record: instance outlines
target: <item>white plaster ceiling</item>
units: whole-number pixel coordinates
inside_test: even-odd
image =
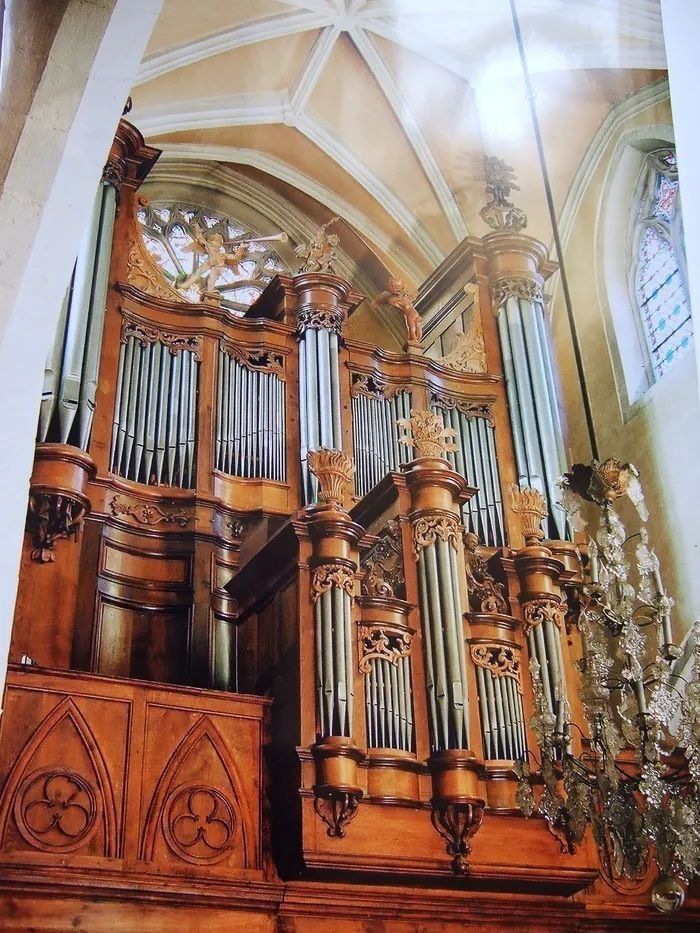
[[[484,150],[515,162],[526,203],[542,201],[512,22],[508,0],[201,0],[167,0],[134,87],[133,119],[149,140],[179,159],[208,159],[255,167],[312,197],[348,222],[388,264],[418,282],[468,234],[485,232],[478,217],[482,184],[474,167]],[[535,79],[545,134],[556,141],[556,122],[569,119],[557,94],[565,94],[577,120],[560,146],[569,150],[557,163],[559,143],[553,144],[554,182],[562,198],[585,148],[611,105],[666,67],[658,0],[516,0],[530,65]]]

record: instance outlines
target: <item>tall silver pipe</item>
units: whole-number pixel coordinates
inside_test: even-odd
[[[503,757],[500,751],[499,745],[498,720],[493,683],[493,679],[489,673],[485,671],[484,681],[486,692],[486,696],[488,711],[492,729],[492,749],[494,757],[499,758]]]
[[[163,403],[160,387],[161,353],[161,347],[156,343],[152,348],[151,355],[151,374],[149,382],[150,390],[150,395],[146,422],[144,464],[145,483],[150,481],[155,449],[157,414]]]
[[[330,375],[331,403],[333,430],[333,447],[337,449],[342,449],[342,420],[340,386],[339,359],[339,343],[337,334],[332,332],[329,339],[330,355]]]
[[[320,597],[314,605],[315,640],[316,691],[317,695],[317,705],[319,720],[319,731],[321,735],[328,735],[326,718],[325,689],[325,678],[324,635],[325,622],[323,610],[324,603]]]
[[[486,673],[482,667],[477,665],[475,669],[476,673],[477,688],[480,718],[484,748],[484,755],[486,759],[491,759],[494,757],[492,749],[492,728],[487,701],[485,682]]]
[[[308,381],[306,373],[306,355],[305,334],[302,334],[298,344],[299,399],[299,420],[301,465],[303,494],[302,502],[307,505],[309,501],[309,473],[307,461],[308,448],[308,410],[307,403]]]
[[[72,278],[71,283],[66,291],[62,304],[53,343],[46,362],[40,411],[38,439],[42,443],[46,441],[57,402],[67,322],[72,286]],[[120,353],[120,374],[123,370],[123,353]],[[117,398],[120,391],[121,385],[118,381],[117,390]]]
[[[372,668],[369,673],[364,674],[365,711],[367,742],[368,747],[376,747],[375,744],[373,722],[372,697],[371,687],[372,677]]]
[[[171,386],[171,374],[173,357],[166,346],[162,345],[160,349],[161,355],[161,364],[159,388],[160,404],[158,414],[158,424],[156,434],[156,483],[163,484],[165,477],[165,461],[167,446],[167,436],[169,416],[169,408],[172,403]]]
[[[442,617],[440,602],[440,589],[435,550],[435,545],[431,545],[422,549],[426,562],[426,576],[429,608],[428,623],[432,627],[431,638],[435,661],[436,687],[436,699],[440,716],[439,720],[442,730],[437,747],[439,750],[450,748],[450,694],[443,636],[444,624]]]
[[[344,622],[343,589],[334,586],[331,590],[332,601],[333,641],[333,674],[335,686],[335,696],[339,735],[349,735],[345,730],[347,718],[347,707],[348,703],[347,690],[345,641]]]
[[[131,468],[127,467],[127,472],[134,481],[138,481],[145,443],[146,417],[150,379],[150,367],[151,357],[156,347],[152,344],[147,344],[141,351],[141,364],[136,411],[136,419],[134,435],[133,462]]]
[[[171,389],[168,427],[167,456],[167,467],[168,485],[173,486],[174,484],[177,459],[177,436],[179,405],[181,394],[182,353],[178,353],[173,357],[171,373]]]
[[[516,375],[507,317],[504,307],[500,308],[497,317],[499,334],[510,415],[511,427],[519,485],[528,486],[530,473],[524,431],[520,409],[518,385]]]
[[[195,470],[196,426],[196,416],[198,381],[198,374],[197,363],[193,352],[189,352],[190,378],[190,392],[188,410],[188,421],[186,454],[187,458],[186,479],[187,488],[192,488],[194,484]]]
[[[319,435],[320,445],[326,447],[333,447],[332,407],[330,393],[330,347],[328,330],[322,328],[314,332],[316,336],[318,370],[318,408],[317,415],[319,422]]]
[[[322,634],[321,643],[323,670],[323,687],[325,714],[326,734],[334,734],[335,725],[334,720],[334,669],[333,646],[333,629],[332,598],[330,590],[321,594],[318,601],[321,605],[322,623]]]
[[[123,446],[122,418],[121,414],[125,407],[125,401],[128,397],[128,383],[131,371],[131,358],[133,351],[134,337],[129,337],[126,344],[120,344],[117,383],[115,397],[115,406],[112,433],[112,450],[110,468],[111,472],[118,472]]]
[[[427,698],[431,743],[434,750],[439,749],[439,735],[440,719],[438,712],[436,682],[436,666],[432,643],[432,634],[430,622],[430,606],[428,598],[428,589],[426,565],[424,550],[419,553],[418,566],[418,583],[420,610],[423,623],[422,630],[425,661],[426,694]]]
[[[135,340],[132,364],[130,390],[126,412],[126,432],[124,448],[123,475],[128,476],[130,467],[135,435],[139,390],[140,375],[146,348]]]
[[[343,590],[343,615],[345,658],[346,695],[347,703],[347,735],[352,737],[354,729],[354,669],[352,651],[352,637],[353,633],[352,614],[352,600],[349,594]]]
[[[550,406],[551,410],[554,415],[555,429],[554,435],[558,453],[558,461],[562,472],[566,471],[568,464],[568,459],[565,448],[562,426],[559,414],[559,405],[556,388],[556,382],[552,362],[552,353],[544,316],[544,310],[541,303],[535,303],[535,318],[539,334]]]

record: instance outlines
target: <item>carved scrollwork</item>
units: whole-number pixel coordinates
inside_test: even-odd
[[[365,554],[361,567],[364,571],[361,586],[362,594],[367,596],[403,598],[405,593],[405,578],[400,523],[391,519],[380,533],[379,539]]]
[[[503,585],[495,581],[493,577],[488,571],[486,562],[477,550],[478,544],[478,537],[472,532],[465,532],[464,536],[465,550],[465,563],[470,607],[471,611],[492,614],[509,614],[508,604],[505,598]]]
[[[433,545],[437,539],[450,543],[457,551],[459,546],[460,523],[455,516],[447,515],[431,515],[427,516],[420,516],[412,522],[412,536],[414,556],[417,561],[421,550],[426,547]]]
[[[359,673],[367,674],[371,672],[372,661],[376,659],[383,659],[397,666],[400,659],[410,655],[413,640],[411,632],[380,625],[359,625],[358,630],[359,654]]]
[[[399,443],[411,448],[415,448],[418,457],[437,458],[445,458],[446,453],[457,449],[451,440],[457,435],[455,429],[447,427],[443,424],[442,419],[431,411],[411,409],[411,419],[398,419],[395,424],[406,433],[399,439]]]
[[[519,653],[515,647],[508,646],[501,644],[473,644],[470,649],[471,657],[475,664],[487,670],[495,677],[511,677],[515,682],[518,692],[522,693],[520,674],[521,667]]]
[[[469,873],[468,857],[471,852],[470,838],[479,830],[483,820],[484,801],[433,801],[431,803],[431,820],[435,829],[445,841],[447,854],[452,856],[452,869],[455,874],[465,874]]]
[[[24,839],[35,848],[46,851],[72,851],[83,845],[97,826],[98,809],[95,791],[84,778],[69,769],[55,767],[42,769],[31,774],[22,782],[15,799],[14,813],[17,826]]]
[[[498,311],[508,298],[513,297],[527,301],[543,303],[544,297],[542,283],[532,278],[525,276],[510,276],[499,278],[492,286],[493,307]]]
[[[284,382],[286,378],[284,367],[284,355],[270,350],[247,350],[234,345],[227,341],[221,340],[220,344],[221,350],[241,365],[252,371],[275,375]]]
[[[328,564],[315,568],[313,573],[311,587],[311,600],[314,605],[323,593],[330,591],[334,587],[343,589],[350,597],[354,597],[354,576],[347,567],[339,564]]]
[[[344,321],[344,315],[342,309],[337,306],[318,303],[313,305],[301,305],[297,311],[297,330],[301,334],[310,329],[325,329],[340,336],[342,332]]]
[[[127,280],[130,285],[153,296],[169,300],[182,300],[181,296],[173,289],[169,287],[163,275],[151,260],[142,242],[140,235],[132,234],[130,238],[127,262]]]
[[[456,409],[464,414],[468,419],[475,418],[484,418],[491,426],[495,426],[495,419],[491,400],[476,400],[472,398],[457,397],[432,389],[430,395],[431,406],[446,410]]]
[[[193,783],[176,788],[171,795],[163,812],[163,828],[165,839],[174,853],[186,861],[196,864],[213,864],[224,858],[233,845],[236,823],[233,807],[226,797],[217,788]]]
[[[346,827],[355,817],[359,811],[359,805],[362,794],[361,790],[348,791],[337,789],[328,789],[321,792],[317,792],[314,798],[314,810],[327,826],[327,835],[332,838],[343,838],[346,834]]]
[[[34,546],[30,556],[32,560],[43,563],[54,562],[56,541],[73,536],[76,540],[82,527],[86,508],[79,502],[66,495],[50,494],[30,494],[29,501],[27,523],[28,529],[33,536]]]
[[[185,511],[181,510],[167,512],[155,505],[148,503],[140,503],[128,504],[122,501],[120,495],[115,495],[110,502],[109,507],[111,514],[115,517],[131,517],[139,524],[153,526],[161,523],[170,524],[176,524],[183,527],[189,524],[192,519]]]
[[[553,622],[560,630],[564,629],[566,608],[562,602],[549,598],[541,598],[527,601],[523,607],[523,629],[526,636],[538,625],[544,622]]]
[[[351,396],[354,398],[361,395],[376,399],[385,399],[386,382],[373,375],[365,373],[352,373]]]
[[[132,319],[124,315],[121,337],[121,342],[125,344],[131,336],[143,346],[159,342],[167,346],[173,357],[183,350],[192,352],[196,361],[201,363],[201,341],[199,337],[168,332]]]

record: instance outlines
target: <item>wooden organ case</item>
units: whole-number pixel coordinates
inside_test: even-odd
[[[451,281],[471,303],[471,362],[440,347],[441,311],[426,326],[425,352],[413,345],[395,354],[347,338],[348,318],[363,299],[348,282],[322,271],[276,276],[243,318],[230,314],[212,294],[190,304],[169,286],[146,253],[136,222],[140,185],[159,154],[122,120],[47,366],[0,739],[0,866],[5,930],[164,930],[177,921],[187,929],[263,930],[440,931],[463,929],[609,929],[658,927],[644,891],[625,901],[602,879],[592,840],[570,853],[539,818],[525,819],[517,806],[513,761],[535,747],[528,659],[535,655],[545,672],[553,706],[564,691],[577,722],[576,628],[568,624],[583,577],[576,549],[549,518],[550,540],[522,521],[511,487],[522,480],[529,410],[517,401],[517,317],[530,340],[524,299],[552,270],[539,243],[518,234],[466,240],[454,258]],[[428,412],[454,433],[454,451],[421,447],[419,419]],[[537,442],[546,476],[557,451]],[[421,293],[426,306],[440,301],[430,280]],[[542,395],[544,382],[533,387],[535,428]],[[413,449],[399,421],[411,424]]]

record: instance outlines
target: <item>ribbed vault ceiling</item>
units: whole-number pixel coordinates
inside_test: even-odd
[[[326,211],[339,214],[387,266],[419,282],[467,235],[486,232],[477,212],[485,200],[478,166],[483,152],[501,156],[515,166],[522,187],[519,204],[527,210],[533,235],[550,237],[508,0],[205,0],[166,0],[134,89],[133,119],[150,141],[178,159],[216,160],[273,177],[289,196],[318,201]],[[561,202],[589,142],[613,103],[656,78],[666,68],[658,0],[517,0],[535,85],[556,198]]]

